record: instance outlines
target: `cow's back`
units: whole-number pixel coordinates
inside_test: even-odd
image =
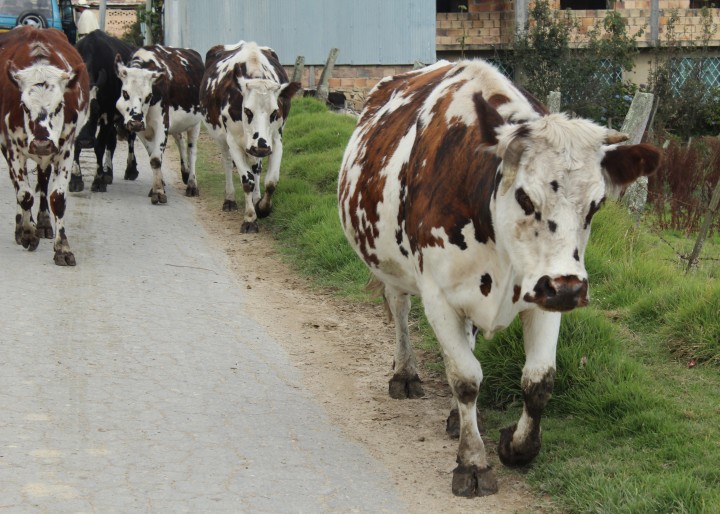
[[[500,161],[482,150],[488,146],[482,133],[474,105],[474,95],[481,94],[507,119],[535,119],[539,114],[523,93],[488,64],[480,61],[464,61],[453,64],[440,62],[430,67],[385,79],[371,92],[345,154],[339,181],[340,216],[347,236],[364,261],[386,280],[410,291],[416,291],[415,274],[423,268],[423,249],[451,244],[465,250],[471,237],[482,245],[494,240],[493,223],[490,214],[490,199],[494,189],[495,172]],[[466,228],[470,223],[473,229],[469,234]]]

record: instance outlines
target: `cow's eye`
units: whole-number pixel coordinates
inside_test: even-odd
[[[533,203],[529,197],[521,187],[516,190],[515,196],[518,203],[521,207],[526,215],[530,215],[535,212],[535,208]]]
[[[129,93],[128,95],[127,91],[123,90],[122,93],[122,95],[125,100],[129,100]]]
[[[270,117],[270,121],[271,123],[276,121],[278,117],[278,112],[279,111],[275,110],[271,113]]]
[[[253,113],[247,108],[243,109],[247,119],[248,124],[249,123],[252,122],[253,117]]]

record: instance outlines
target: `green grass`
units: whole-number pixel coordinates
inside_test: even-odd
[[[647,230],[636,228],[620,206],[610,204],[596,215],[586,261],[591,283],[591,306],[564,316],[558,348],[556,387],[543,421],[543,450],[528,469],[512,471],[526,477],[539,493],[550,495],[559,511],[609,513],[720,513],[720,286],[716,280],[720,266],[710,261],[688,276],[671,247]],[[369,273],[344,239],[337,215],[336,182],[343,151],[356,122],[351,118],[328,112],[320,103],[309,99],[295,100],[285,131],[285,153],[273,215],[261,221],[261,230],[270,230],[277,239],[279,251],[319,286],[332,289],[354,301],[370,301],[362,290]],[[480,401],[489,437],[497,436],[497,430],[516,421],[523,407],[519,383],[524,358],[520,325],[517,321],[490,341],[479,338],[476,352],[485,372]],[[223,179],[212,141],[200,146],[199,179],[205,200],[222,204]],[[438,372],[442,366],[433,334],[424,319],[419,302],[414,302],[412,314],[420,331],[420,345],[438,355],[428,372]],[[692,242],[678,234],[665,234],[674,247],[692,248]],[[720,239],[716,235],[707,242],[712,252],[720,248]]]

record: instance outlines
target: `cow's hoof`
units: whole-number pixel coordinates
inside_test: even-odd
[[[265,202],[261,199],[256,203],[254,204],[256,215],[260,218],[264,218],[270,215],[272,211],[272,202]]]
[[[52,239],[53,237],[53,230],[51,221],[50,216],[47,212],[38,213],[38,218],[36,226],[36,234],[39,238]]]
[[[124,176],[124,180],[129,180],[133,181],[136,180],[139,175],[137,168],[132,167],[134,168],[130,168],[126,169]]]
[[[111,171],[104,171],[102,174],[102,178],[106,185],[107,183],[108,185],[113,183],[113,172]]]
[[[184,170],[181,174],[182,180],[184,184],[188,184],[189,178],[189,173],[185,171]]]
[[[95,177],[91,186],[91,191],[94,192],[106,192],[107,190],[107,183],[106,183],[101,175],[99,175]]]
[[[75,266],[76,264],[75,258],[72,252],[65,250],[59,250],[55,252],[54,259],[55,264],[59,266]]]
[[[222,210],[225,212],[230,212],[239,210],[238,209],[237,201],[225,200],[223,204]]]
[[[242,233],[258,233],[259,229],[257,221],[252,221],[254,222],[243,222],[241,226],[240,231]]]
[[[151,192],[150,199],[151,197],[151,203],[155,205],[156,204],[166,204],[167,202],[167,197],[165,193],[161,192]]]
[[[457,408],[453,408],[450,412],[448,417],[446,421],[446,432],[450,438],[455,439],[459,439],[460,433],[460,419],[459,412]],[[481,434],[484,433],[484,429],[479,410],[476,409],[476,413],[477,425],[479,430]]]
[[[389,380],[389,394],[391,398],[398,399],[414,399],[424,397],[424,391],[421,385],[421,380],[417,374],[410,377],[396,374]]]
[[[16,230],[16,242],[22,246],[29,251],[35,251],[39,245],[40,240],[36,235],[35,231],[31,230],[25,230],[20,232],[19,236],[18,238],[18,233]]]
[[[71,175],[68,188],[70,192],[82,192],[84,189],[84,184],[82,176],[75,175]]]
[[[452,489],[454,495],[471,498],[472,497],[485,496],[497,493],[498,489],[497,479],[491,467],[479,468],[476,466],[465,466],[460,464],[453,470]]]
[[[199,189],[195,186],[187,186],[186,189],[186,196],[191,197],[195,197],[199,196]]]
[[[518,425],[515,424],[500,430],[500,440],[498,444],[498,455],[501,462],[505,465],[511,467],[517,467],[524,466],[530,463],[539,453],[541,446],[539,434],[535,436],[531,435],[527,438],[523,448],[514,448],[512,443],[513,441],[513,435]]]

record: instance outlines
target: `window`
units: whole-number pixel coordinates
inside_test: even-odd
[[[700,59],[694,58],[687,58],[675,59],[671,64],[673,72],[671,78],[672,88],[674,93],[678,94],[688,78],[694,74],[700,78],[709,88],[720,87],[720,57],[708,57]]]
[[[608,0],[560,0],[560,8],[564,10],[565,9],[580,10],[602,10],[608,8]]]

